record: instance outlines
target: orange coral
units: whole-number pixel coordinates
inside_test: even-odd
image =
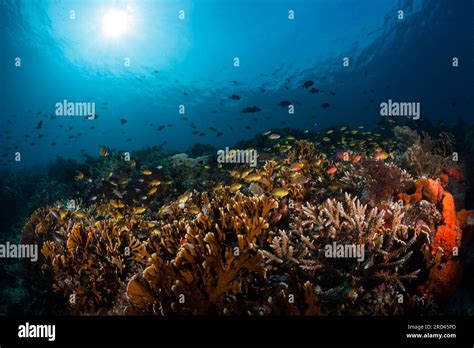
[[[453,294],[459,283],[461,279],[462,269],[460,262],[457,260],[450,260],[443,264],[434,267],[430,276],[430,283],[429,288],[439,300],[448,300]]]
[[[458,183],[462,181],[462,177],[461,170],[459,168],[453,167],[454,168],[450,168],[447,172],[447,174],[455,179]]]
[[[430,202],[436,204],[441,200],[443,196],[444,190],[442,186],[438,181],[430,179],[419,179],[416,184],[416,191],[413,195],[404,194],[400,194],[399,198],[403,200],[406,204],[415,203],[419,201],[424,198]]]
[[[457,213],[457,217],[458,225],[460,228],[463,228],[468,225],[468,220],[471,215],[474,216],[474,210],[465,210],[463,209]]]
[[[458,246],[457,231],[457,227],[455,207],[454,200],[451,194],[445,191],[444,196],[442,203],[442,207],[443,205],[442,213],[444,224],[438,227],[434,240],[433,245],[433,250],[438,250],[436,249],[441,248],[450,259],[454,248]]]

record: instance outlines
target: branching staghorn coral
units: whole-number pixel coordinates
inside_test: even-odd
[[[416,279],[419,270],[409,263],[417,237],[415,231],[401,223],[404,215],[403,205],[393,203],[384,210],[370,209],[356,198],[346,194],[343,202],[330,199],[318,207],[307,204],[303,206],[303,219],[296,219],[292,226],[293,244],[301,246],[305,251],[299,251],[304,257],[298,260],[301,276],[317,284],[316,294],[321,301],[320,305],[322,313],[334,313],[343,314],[352,307],[349,302],[369,313],[383,313],[389,310],[369,301],[377,287],[383,286],[384,292],[396,293],[405,292],[407,283]],[[359,258],[355,255],[338,257],[327,254],[327,250],[334,245],[344,246],[348,245],[359,246],[364,249],[364,258]],[[396,300],[396,296],[391,296],[392,314],[401,310]]]

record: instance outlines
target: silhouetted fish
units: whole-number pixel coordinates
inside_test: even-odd
[[[192,132],[192,134],[197,135],[201,132],[198,131],[196,130]]]
[[[221,136],[225,133],[222,132],[219,132],[215,135],[217,136]]]
[[[320,90],[316,88],[313,88],[309,91],[314,94],[321,92],[320,91]]]
[[[165,125],[161,125],[156,129],[159,131],[163,130],[165,127]]]
[[[240,100],[241,99],[240,96],[236,95],[237,94],[232,94],[230,97],[230,99],[235,100]]]
[[[252,128],[248,125],[247,125],[243,128],[245,128],[249,130]]]
[[[303,86],[304,88],[308,88],[314,85],[314,81],[310,80],[309,80],[305,82],[304,82]]]
[[[323,103],[322,105],[321,103],[321,108],[325,109],[329,108],[330,104],[328,103]]]
[[[287,106],[291,105],[291,102],[286,100],[282,101],[278,104],[283,107],[287,107]]]
[[[246,107],[246,108],[242,110],[242,113],[252,113],[259,112],[262,110],[259,107],[255,106],[251,107]]]
[[[51,144],[51,146],[55,146],[56,144],[57,143],[53,141]]]
[[[43,124],[43,122],[44,121],[40,120],[35,128],[37,129],[41,129]]]
[[[128,122],[127,121],[127,120],[123,118],[121,118],[120,121],[120,122],[122,125]]]
[[[336,95],[335,92],[331,91],[330,92],[332,96],[335,96]]]

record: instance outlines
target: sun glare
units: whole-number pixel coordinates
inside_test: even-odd
[[[118,38],[122,36],[127,33],[130,29],[131,25],[131,18],[130,14],[126,11],[119,9],[109,9],[104,15],[102,21],[102,25],[103,33],[106,37],[111,38]]]

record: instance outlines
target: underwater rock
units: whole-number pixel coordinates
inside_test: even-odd
[[[172,164],[178,166],[183,165],[189,167],[195,167],[199,164],[203,164],[208,163],[211,157],[210,155],[206,156],[202,156],[195,158],[191,158],[185,153],[181,153],[170,157],[169,159],[171,163]]]

